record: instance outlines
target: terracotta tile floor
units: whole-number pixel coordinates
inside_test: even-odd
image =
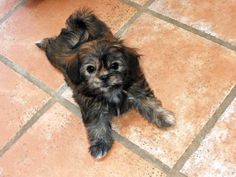
[[[71,176],[92,177],[96,176],[113,177],[157,177],[161,176],[176,177],[180,176],[199,177],[236,177],[236,130],[235,126],[236,116],[236,37],[235,29],[236,7],[236,1],[207,1],[187,0],[183,1],[171,0],[93,0],[89,1],[81,0],[76,1],[32,0],[2,0],[0,4],[0,127],[0,177],[51,177],[64,177]],[[133,110],[119,118],[115,118],[113,122],[115,143],[107,157],[99,161],[94,160],[89,156],[87,137],[80,116],[79,110],[71,97],[71,90],[64,85],[63,77],[50,65],[41,51],[35,47],[34,42],[44,37],[58,34],[65,20],[72,11],[81,7],[88,7],[109,25],[114,33],[120,34],[127,44],[132,47],[138,48],[139,53],[143,55],[140,61],[147,79],[156,96],[162,100],[164,106],[174,111],[177,118],[177,125],[171,129],[161,130],[145,121],[138,113]],[[200,37],[196,30],[201,32]]]

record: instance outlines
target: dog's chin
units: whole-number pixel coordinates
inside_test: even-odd
[[[106,93],[117,91],[122,90],[122,85],[120,82],[119,84],[107,85],[105,84],[100,87],[99,90],[102,94],[108,94]]]

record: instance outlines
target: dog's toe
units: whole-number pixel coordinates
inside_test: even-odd
[[[94,145],[90,146],[89,150],[91,155],[96,159],[100,159],[104,157],[104,155],[105,157],[107,153],[109,148],[108,147],[106,143],[100,142]]]
[[[157,123],[158,127],[162,128],[171,127],[169,126],[174,126],[176,123],[176,119],[173,113],[169,112],[168,112],[164,114],[160,117],[159,118],[157,121]]]

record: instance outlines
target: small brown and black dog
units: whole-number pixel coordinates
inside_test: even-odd
[[[46,38],[35,44],[40,48],[44,50],[50,63],[62,73],[68,86],[72,88],[75,101],[79,104],[82,114],[83,122],[86,128],[90,145],[89,151],[94,158],[98,159],[106,155],[113,143],[111,122],[113,117],[124,113],[133,108],[137,110],[145,119],[159,127],[168,127],[175,124],[175,118],[171,112],[162,107],[161,102],[156,99],[145,78],[139,64],[139,55],[135,50],[124,45],[122,41],[115,37],[105,23],[100,20],[89,10],[79,10],[74,13],[67,19],[65,27],[58,36],[50,38]]]

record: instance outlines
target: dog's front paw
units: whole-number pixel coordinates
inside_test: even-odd
[[[89,150],[91,155],[96,159],[100,159],[104,157],[104,155],[105,157],[107,153],[110,148],[109,147],[106,143],[102,142],[99,142],[94,145],[90,146]]]
[[[176,119],[173,113],[169,111],[167,111],[163,112],[160,116],[156,121],[157,126],[161,128],[164,128],[172,126],[176,124]]]

